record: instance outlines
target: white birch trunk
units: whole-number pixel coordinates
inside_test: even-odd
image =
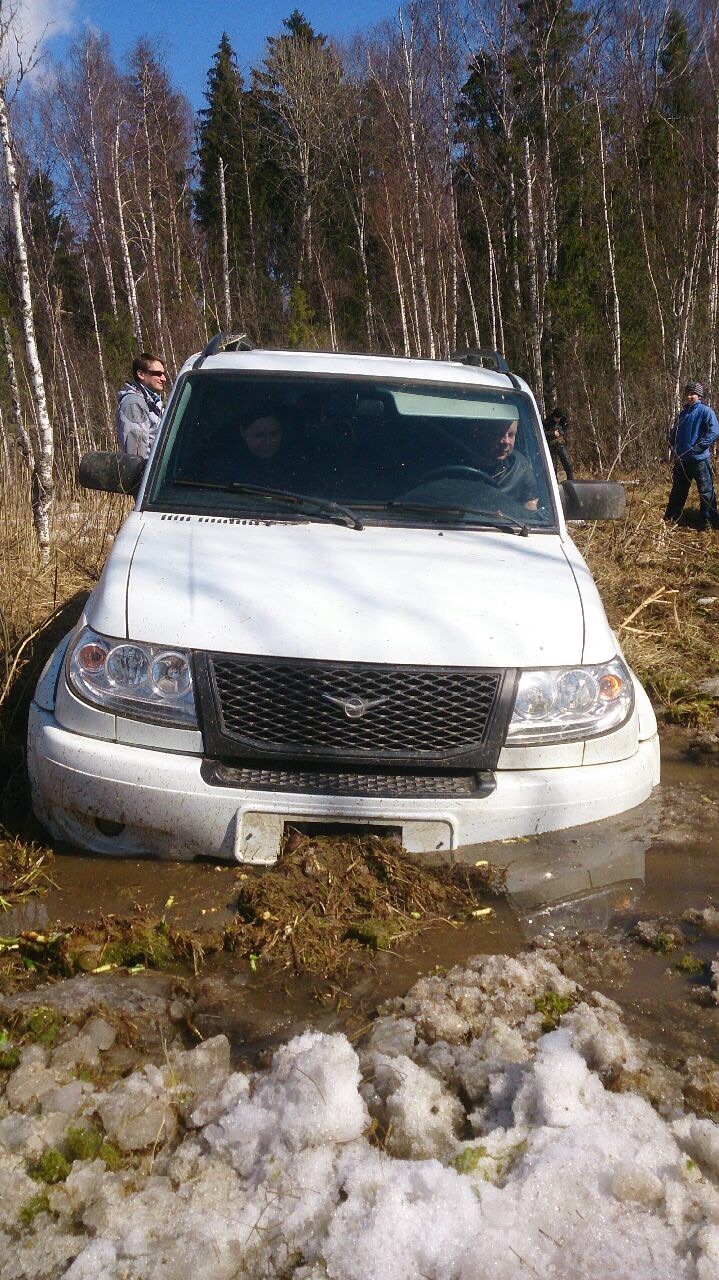
[[[145,141],[147,180],[147,196],[149,209],[150,253],[149,281],[154,303],[154,313],[157,347],[161,352],[164,348],[164,330],[161,286],[158,274],[157,230],[153,194],[153,170],[150,135],[147,112],[148,100],[146,67],[143,67],[141,75],[143,110],[143,129]]]
[[[70,425],[70,434],[75,454],[75,460],[78,465],[83,451],[80,439],[78,420],[68,365],[64,349],[62,334],[58,332],[58,349],[63,370]]]
[[[533,198],[533,180],[530,157],[529,138],[524,137],[524,156],[527,214],[527,223],[528,243],[527,247],[529,284],[530,318],[530,350],[532,362],[534,386],[542,416],[545,412],[541,346],[541,325],[539,299],[537,258],[535,236]]]
[[[611,316],[610,327],[612,342],[612,361],[614,376],[614,411],[617,427],[617,460],[621,465],[624,443],[624,403],[622,377],[620,303],[616,276],[614,247],[610,219],[606,180],[606,168],[603,127],[598,93],[595,98],[597,114],[601,177],[602,202],[611,290]]]
[[[446,51],[445,28],[441,0],[436,0],[435,10],[442,116],[445,173],[449,210],[449,238],[450,250],[448,320],[448,354],[457,346],[457,340],[459,255],[458,240],[457,206],[454,182],[454,169],[452,147],[452,102],[456,97],[456,86],[453,92],[448,90],[446,66]]]
[[[326,303],[330,338],[331,350],[334,352],[338,350],[335,316],[334,301],[330,290],[327,285],[325,277],[321,267],[320,256],[318,252],[315,252],[315,263],[318,277]]]
[[[472,284],[465,255],[461,234],[459,234],[458,241],[459,254],[461,263],[467,296],[469,302],[475,345],[480,346],[481,344],[479,329],[478,317]]]
[[[715,93],[714,103],[715,117],[714,164],[714,202],[711,234],[708,321],[709,341],[708,382],[712,386],[717,362],[716,355],[716,332],[719,297],[719,94]]]
[[[14,422],[17,432],[22,455],[30,471],[35,471],[35,456],[32,441],[26,429],[23,416],[12,343],[7,321],[3,318],[2,323],[3,339],[8,366],[9,383]]]
[[[11,230],[17,270],[17,282],[20,299],[20,314],[38,431],[39,446],[35,469],[36,491],[33,507],[34,521],[41,557],[44,563],[49,561],[50,531],[53,491],[52,467],[53,463],[53,434],[47,408],[44,381],[37,350],[27,254],[15,160],[12,147],[4,84],[0,89],[0,130],[6,175],[10,197]]]
[[[9,479],[11,474],[11,460],[4,420],[1,407],[0,408],[0,438],[2,445],[2,451],[5,464],[6,473]]]
[[[246,153],[243,112],[240,108],[238,121],[243,174],[247,204],[248,216],[248,226],[250,249],[251,307],[255,328],[259,327],[259,301],[255,221],[249,170]]]
[[[117,316],[117,306],[116,295],[101,187],[95,128],[95,117],[89,65],[86,65],[87,77],[87,95],[90,120],[90,135],[89,139],[93,188],[98,222],[97,237],[100,248],[107,281],[110,304],[113,316]]]
[[[232,328],[232,320],[229,269],[228,234],[225,176],[225,166],[222,158],[218,156],[218,176],[221,222],[221,252],[224,319],[224,328],[229,333]]]
[[[411,185],[411,217],[414,245],[415,269],[427,343],[427,354],[434,360],[436,353],[426,267],[426,258],[421,215],[420,184],[416,125],[414,47],[414,17],[411,18],[411,34],[408,42],[401,13],[399,22],[406,76],[408,145],[405,160],[409,169]],[[423,345],[420,340],[418,352],[421,356]]]
[[[100,382],[102,390],[108,427],[111,419],[111,406],[107,380],[104,367],[104,358],[93,289],[85,249],[83,244],[82,249],[82,256],[87,288],[87,294],[92,317],[93,330],[98,359],[98,365],[100,373]]]
[[[127,296],[138,352],[143,349],[142,329],[135,281],[130,254],[124,215],[124,206],[120,182],[119,142],[120,138],[120,117],[118,109],[113,149],[113,171],[118,219],[118,226]]]
[[[403,343],[403,354],[408,357],[411,353],[409,331],[407,321],[404,293],[399,266],[399,249],[395,233],[389,197],[389,193],[385,184],[384,188],[386,201],[389,243],[388,247],[394,275],[399,308]]]

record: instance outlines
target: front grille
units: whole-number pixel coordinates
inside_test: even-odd
[[[353,797],[410,798],[479,798],[490,794],[494,789],[494,779],[475,773],[430,775],[432,774],[355,772],[339,770],[305,770],[288,768],[234,767],[218,762],[208,762],[203,772],[204,780],[212,785],[252,790]]]
[[[197,662],[207,754],[228,759],[243,757],[243,765],[268,755],[282,755],[286,760],[331,758],[355,761],[419,763],[452,762],[475,767],[493,767],[504,738],[509,711],[506,689],[511,693],[514,674],[494,669],[399,666],[256,658],[252,656],[212,654]]]

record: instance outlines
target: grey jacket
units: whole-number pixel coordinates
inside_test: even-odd
[[[116,430],[118,445],[123,452],[147,460],[164,407],[160,396],[154,393],[138,382],[132,380],[124,385],[117,394]]]

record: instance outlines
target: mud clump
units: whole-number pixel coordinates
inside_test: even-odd
[[[222,936],[207,935],[200,938],[189,931],[171,929],[164,919],[139,911],[134,917],[100,917],[97,922],[42,932],[25,931],[12,938],[0,938],[0,951],[7,959],[9,968],[14,963],[17,977],[19,973],[68,978],[80,973],[97,974],[120,968],[136,971],[142,969],[171,970],[192,965],[196,972],[207,948],[221,949],[223,942]]]
[[[716,730],[708,729],[703,729],[696,732],[687,742],[686,753],[692,762],[704,765],[719,765],[719,734]]]
[[[632,936],[644,946],[660,954],[668,954],[673,952],[679,947],[683,947],[686,941],[684,933],[679,925],[673,923],[661,921],[639,921],[632,932]]]
[[[237,900],[238,922],[227,929],[225,945],[257,960],[276,962],[295,971],[334,976],[344,972],[358,948],[387,949],[399,939],[441,920],[463,922],[477,916],[488,891],[486,876],[475,873],[472,867],[423,865],[405,854],[399,842],[374,836],[338,838],[297,836],[290,836],[278,864],[257,878],[245,873]]]
[[[605,981],[621,982],[630,972],[629,961],[622,946],[605,934],[594,929],[573,937],[540,937],[534,940],[533,946],[544,953],[568,978],[586,987],[600,985]]]

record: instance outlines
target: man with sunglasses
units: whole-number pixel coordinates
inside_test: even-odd
[[[147,460],[164,408],[162,397],[167,377],[164,362],[160,356],[144,352],[133,360],[132,380],[125,383],[117,394],[116,430],[119,447],[123,452]]]

